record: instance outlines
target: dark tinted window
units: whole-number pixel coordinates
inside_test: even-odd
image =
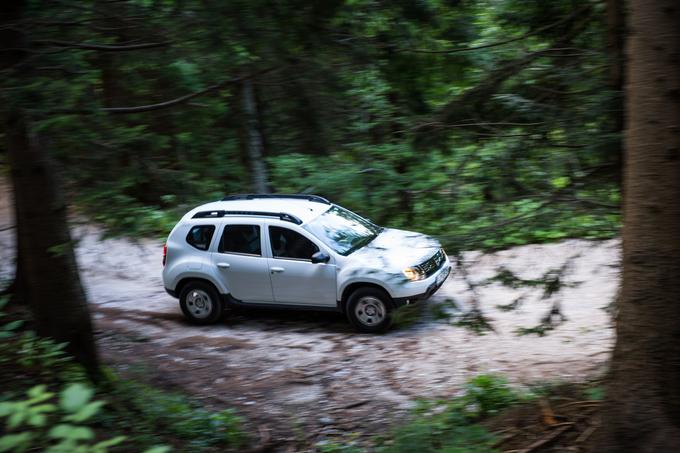
[[[215,226],[211,225],[199,225],[191,228],[186,238],[187,243],[198,249],[203,251],[208,250],[215,230]]]
[[[269,231],[272,248],[273,257],[303,259],[310,260],[312,255],[319,250],[317,246],[305,237],[296,232],[285,228],[270,226]]]
[[[219,252],[226,253],[240,253],[256,255],[261,255],[260,227],[256,225],[227,225],[224,230],[218,249]]]

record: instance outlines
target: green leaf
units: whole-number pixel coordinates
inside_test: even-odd
[[[80,383],[76,383],[71,385],[61,392],[60,399],[60,407],[65,411],[71,413],[77,412],[87,404],[94,393],[92,389]]]
[[[43,384],[42,385],[38,385],[33,387],[27,391],[27,395],[31,398],[38,398],[46,394],[47,392],[46,393],[47,386]]]
[[[11,414],[7,422],[7,426],[9,429],[13,429],[21,425],[26,418],[28,414],[25,410],[20,410],[22,411],[17,411]]]
[[[52,438],[74,440],[90,440],[94,438],[94,433],[91,428],[65,424],[60,424],[55,426],[49,431],[48,436]]]
[[[105,440],[98,443],[92,446],[92,451],[100,451],[105,452],[107,448],[118,445],[127,439],[127,436],[118,436],[111,439]]]
[[[20,452],[26,450],[30,446],[30,442],[34,434],[29,432],[25,432],[23,433],[6,435],[0,438],[0,452],[11,452],[9,451]]]
[[[103,401],[95,401],[86,405],[80,409],[75,413],[71,415],[64,417],[63,420],[68,421],[79,423],[87,420],[94,415],[99,412],[100,408],[106,403]]]
[[[11,331],[15,330],[23,324],[25,322],[22,320],[17,320],[10,322],[2,326],[3,331]]]
[[[151,448],[144,451],[143,453],[166,453],[170,451],[171,451],[171,447],[162,445],[161,446],[157,446],[151,447]]]
[[[4,417],[10,415],[13,411],[15,406],[14,403],[8,402],[3,402],[1,403],[0,404],[0,417]]]

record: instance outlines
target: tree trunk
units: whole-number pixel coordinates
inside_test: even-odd
[[[17,228],[22,234],[18,251],[22,275],[31,291],[27,293],[27,301],[34,315],[35,328],[38,335],[50,337],[59,342],[68,342],[67,351],[95,377],[98,367],[97,355],[86,298],[80,280],[67,221],[67,209],[49,159],[42,147],[31,133],[21,112],[12,112],[7,121],[8,156],[14,187],[15,201],[17,208]]]
[[[252,173],[252,182],[253,188],[256,193],[269,193],[269,179],[266,164],[264,161],[264,143],[258,119],[257,104],[252,80],[246,79],[242,82],[243,108],[244,106],[247,148],[248,158]]]
[[[680,8],[675,0],[644,1],[636,0],[631,3],[630,37],[628,43],[628,54],[626,111],[627,115],[623,247],[623,281],[617,319],[617,338],[598,440],[593,451],[602,452],[677,452],[680,447],[680,240],[680,100]]]

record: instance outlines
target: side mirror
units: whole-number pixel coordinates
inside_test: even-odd
[[[315,264],[322,263],[326,263],[330,260],[330,256],[324,252],[320,251],[318,251],[313,254],[311,258],[311,262]]]

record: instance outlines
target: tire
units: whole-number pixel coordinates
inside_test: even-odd
[[[186,319],[193,324],[204,325],[216,322],[222,316],[222,304],[218,293],[212,285],[208,283],[200,281],[191,281],[184,286],[180,294],[179,301],[181,309]]]
[[[389,328],[392,323],[392,314],[393,304],[391,298],[382,290],[370,287],[365,287],[355,290],[348,299],[346,311],[349,320],[359,332],[374,333],[379,333],[384,332]]]

